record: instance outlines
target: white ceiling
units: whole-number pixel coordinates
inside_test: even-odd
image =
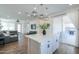
[[[42,14],[46,14],[46,12],[47,12],[48,15],[62,11],[69,9],[70,7],[74,7],[79,6],[79,5],[73,5],[71,6],[67,4],[46,4],[42,6],[41,7],[38,3],[37,5],[33,4],[0,4],[0,17],[3,18],[17,19],[26,19],[31,16],[27,16],[30,15],[34,8],[35,7],[37,7],[37,11],[39,15]],[[45,9],[46,8],[48,8],[47,11]],[[19,11],[19,15],[18,13]]]

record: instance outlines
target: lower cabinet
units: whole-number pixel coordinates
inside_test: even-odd
[[[52,54],[54,52],[56,52],[54,51],[58,48],[59,44],[59,43],[58,39],[46,39],[45,41],[45,39],[40,43],[37,42],[31,39],[29,39],[28,42],[29,42],[28,45],[28,54]]]
[[[53,54],[51,53],[55,52],[56,48],[57,50],[59,46],[59,42],[58,39],[48,39],[50,40],[43,41],[41,44],[41,53],[48,54]]]

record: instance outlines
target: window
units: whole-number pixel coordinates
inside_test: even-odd
[[[8,24],[5,22],[1,22],[2,26],[2,30],[8,30]]]
[[[2,30],[15,30],[15,24],[13,23],[5,22],[1,22],[2,26]]]
[[[15,24],[13,23],[8,23],[8,26],[9,30],[15,30]]]

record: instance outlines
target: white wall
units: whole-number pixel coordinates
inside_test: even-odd
[[[51,27],[52,29],[51,24],[52,26],[51,19],[50,18],[46,19],[38,19],[38,18],[33,20],[29,20],[26,26],[26,31],[27,29],[26,33],[30,31],[36,31],[31,29],[31,24],[36,24],[36,30],[40,35],[42,32],[42,31],[39,26],[41,24],[45,23],[49,23],[50,25],[50,26],[47,30],[46,29],[47,33],[51,33],[52,30]]]

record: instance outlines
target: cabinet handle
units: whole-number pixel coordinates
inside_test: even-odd
[[[56,42],[58,41],[57,39]]]
[[[48,42],[50,42],[49,40]]]
[[[49,43],[47,47],[49,48],[50,47]]]

